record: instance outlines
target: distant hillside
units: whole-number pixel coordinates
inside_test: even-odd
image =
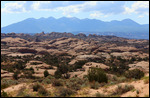
[[[121,21],[116,21],[116,20],[109,22],[105,22],[100,20],[92,19],[80,19],[73,17],[74,18],[69,18],[63,17],[58,19],[52,18],[54,17],[50,17],[48,18],[41,18],[39,19],[29,18],[20,22],[9,25],[5,27],[1,28],[1,32],[4,33],[9,33],[13,32],[18,33],[40,33],[41,31],[48,32],[54,32],[52,31],[59,32],[68,32],[79,33],[81,32],[85,34],[92,34],[94,33],[100,35],[113,35],[121,37],[133,38],[142,39],[149,39],[149,24],[141,25],[137,23],[130,19],[126,19]]]

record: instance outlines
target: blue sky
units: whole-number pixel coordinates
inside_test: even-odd
[[[87,18],[94,19],[98,19],[103,21],[107,21],[118,20],[120,21],[124,19],[129,18],[140,24],[149,24],[149,1],[1,1],[1,27],[3,27],[23,20],[29,18],[35,18],[37,19],[43,17],[45,18],[50,17],[60,18],[61,17],[76,17],[82,19]]]

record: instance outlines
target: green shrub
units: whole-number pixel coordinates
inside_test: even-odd
[[[9,97],[7,93],[3,91],[1,93],[1,97]]]
[[[80,90],[81,89],[81,85],[74,82],[69,82],[65,85],[69,88],[75,90]]]
[[[105,95],[98,92],[94,95],[97,97],[107,97]]]
[[[80,90],[82,85],[87,81],[85,81],[77,77],[73,78],[69,79],[70,80],[66,82],[66,86],[71,89],[76,90]]]
[[[52,82],[52,86],[63,86],[63,81],[59,79],[54,79]]]
[[[47,70],[45,70],[44,73],[44,77],[47,77],[49,74]]]
[[[57,97],[67,97],[71,95],[76,93],[76,92],[68,88],[60,87],[62,88],[58,88],[58,93],[57,91],[58,95]]]
[[[6,79],[2,79],[1,82],[1,89],[3,89],[9,87],[9,86],[18,84],[18,81],[16,80]]]
[[[57,78],[57,79],[62,77],[62,73],[58,70],[56,71],[55,72],[54,77]]]
[[[33,75],[33,71],[27,70],[28,71],[24,71],[24,77],[23,75],[24,78],[33,79],[36,77],[34,76]]]
[[[18,80],[18,75],[19,73],[18,72],[14,72],[13,77],[15,80]]]
[[[98,89],[100,86],[101,85],[97,82],[94,82],[90,84],[90,88],[94,89]]]
[[[17,93],[17,95],[15,96],[20,97],[25,95],[25,91],[26,87],[24,86],[22,86]]]
[[[88,78],[90,82],[96,81],[100,83],[102,82],[106,82],[107,84],[108,80],[108,79],[106,75],[102,69],[98,68],[90,68],[88,72]]]
[[[38,91],[38,89],[42,87],[39,83],[35,83],[33,86],[33,91]]]
[[[127,85],[127,84],[123,86],[122,85],[118,85],[114,92],[113,91],[112,95],[120,95],[129,91],[135,88],[134,87],[133,85]]]
[[[130,70],[125,73],[125,77],[130,78],[140,79],[141,78],[144,76],[144,72],[138,69],[132,69],[134,70]]]
[[[51,82],[52,81],[48,78],[46,78],[41,82],[45,84],[50,84]]]
[[[49,94],[49,92],[42,86],[38,89],[38,93],[44,96],[48,96]]]
[[[88,61],[84,60],[80,60],[80,61],[75,62],[75,64],[74,68],[77,69],[82,68],[82,66]]]
[[[139,90],[136,90],[136,93],[139,94]]]

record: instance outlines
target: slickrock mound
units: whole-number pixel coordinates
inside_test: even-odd
[[[145,97],[145,95],[149,95],[149,83],[145,84],[143,80],[138,80],[140,81],[134,81],[129,84],[132,85],[136,88],[135,89],[139,91],[139,92],[138,96],[141,97]],[[130,91],[126,93],[120,96],[122,97],[126,97],[130,96],[137,97],[136,95],[137,95],[136,91]]]
[[[51,65],[49,65],[40,61],[34,60],[31,61],[29,61],[26,65],[26,69],[28,69],[32,67],[33,68],[35,73],[34,72],[34,76],[43,77],[44,77],[44,74],[43,74],[46,69],[48,69],[46,70],[50,73],[48,74],[54,75],[54,74],[57,69],[58,68],[53,66],[53,69],[49,69]]]
[[[57,54],[57,52],[65,52],[71,55],[87,54],[91,51],[91,48],[89,48],[90,46],[88,42],[78,39],[74,38],[70,38],[62,37],[64,38],[60,38],[53,40],[49,41],[48,43],[49,45],[45,47],[44,45],[44,48],[48,49],[47,52],[48,50],[51,54],[52,52]]]
[[[110,58],[110,54],[101,52],[100,52],[98,53],[97,54],[97,55],[108,59]]]
[[[15,74],[1,69],[1,80],[3,78],[12,79],[13,78],[13,74]]]
[[[24,44],[28,43],[28,41],[20,38],[15,38],[10,37],[2,39],[1,40],[1,41],[6,42],[8,44],[14,45],[17,44]]]
[[[93,89],[87,89],[89,93],[87,94],[92,95],[94,95],[98,92],[102,94],[108,95],[112,92],[115,91],[115,90],[119,84],[120,85],[124,86],[127,85],[133,85],[135,89],[135,91],[132,90],[125,93],[120,96],[121,97],[137,97],[137,95],[140,97],[144,97],[145,95],[149,95],[149,83],[147,84],[145,84],[143,80],[140,80],[131,82],[120,83],[116,85],[112,85],[107,87],[108,88],[104,87],[101,87],[98,89],[97,90]],[[139,92],[139,94],[136,93],[136,90],[140,91]]]
[[[101,58],[99,56],[95,55],[80,55],[75,58],[77,59],[81,59],[85,60],[90,59]]]
[[[23,57],[24,56],[30,56],[34,54],[30,53],[24,53],[26,54],[18,53],[11,53],[6,56],[13,56],[14,57],[19,56]]]
[[[129,47],[125,46],[127,47],[121,46],[117,47],[108,48],[113,52],[138,52],[139,50],[137,48],[133,47]]]
[[[131,70],[136,69],[136,68],[141,70],[146,73],[149,73],[149,62],[144,61],[140,61],[142,62],[139,62],[135,64],[131,64],[127,65],[131,68],[128,70]]]
[[[103,70],[109,69],[109,66],[105,65],[106,64],[92,62],[89,62],[87,63],[82,67],[88,70],[90,66],[91,67],[95,67],[105,69]]]
[[[81,78],[85,77],[83,76],[88,74],[88,71],[91,66],[92,67],[103,68],[101,69],[105,70],[109,69],[109,66],[104,65],[106,64],[92,62],[89,62],[85,64],[82,68],[83,69],[78,69],[78,70],[74,72],[72,72],[68,73],[72,76],[69,77],[72,77],[76,75],[77,75],[77,77]]]

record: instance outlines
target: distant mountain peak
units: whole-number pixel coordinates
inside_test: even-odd
[[[101,34],[105,35],[106,33],[110,35],[110,34],[114,34],[114,35],[118,34],[122,36],[124,36],[126,32],[126,34],[132,33],[137,34],[143,34],[141,33],[149,34],[149,24],[147,25],[141,25],[137,23],[130,19],[125,19],[121,21],[116,20],[110,21],[112,22],[107,22],[96,19],[92,19],[84,18],[86,19],[81,19],[74,17],[63,17],[56,19],[54,17],[50,17],[46,18],[43,17],[39,19],[31,18],[29,18],[25,20],[21,21],[17,23],[12,24],[8,26],[4,27],[1,28],[1,32],[4,33],[14,32],[17,33],[40,33],[41,31],[50,32],[54,32],[52,31],[59,32],[75,32],[76,34],[80,32],[86,32],[85,34],[89,32],[91,32],[91,34],[98,32],[101,32]],[[137,36],[139,35],[135,35]],[[111,33],[108,33],[109,32]]]

